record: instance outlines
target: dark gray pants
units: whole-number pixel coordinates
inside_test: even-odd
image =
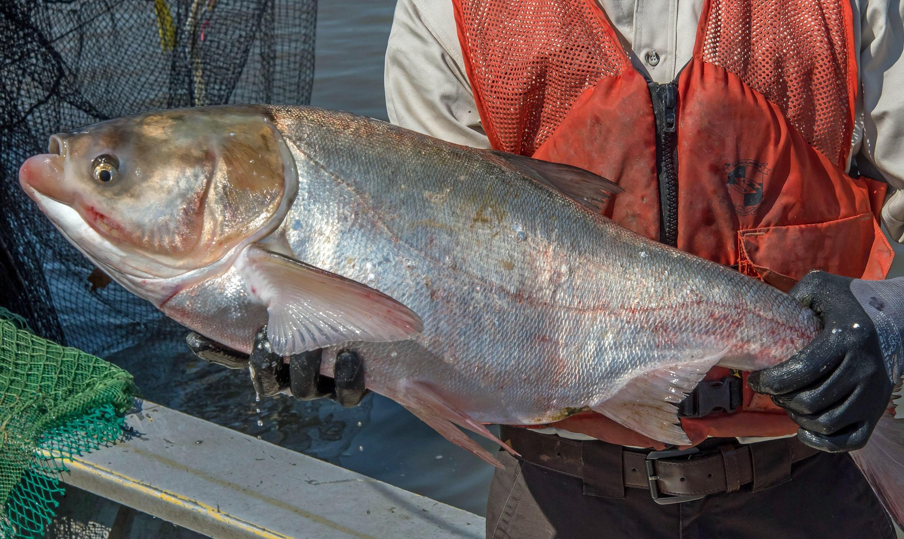
[[[791,481],[754,493],[750,485],[742,486],[738,492],[710,495],[702,500],[667,506],[656,505],[647,490],[626,489],[624,500],[585,495],[582,479],[552,471],[521,461],[503,452],[498,455],[506,469],[497,471],[491,486],[486,519],[488,539],[537,539],[542,538],[589,539],[895,539],[895,533],[889,518],[859,470],[848,455],[821,453],[792,465]]]

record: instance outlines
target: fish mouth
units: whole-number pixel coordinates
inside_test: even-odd
[[[48,153],[36,155],[29,158],[22,164],[19,170],[19,177],[20,185],[32,199],[36,200],[34,194],[39,193],[47,197],[68,205],[73,205],[73,193],[65,188],[65,165],[68,148],[63,135],[55,134],[50,137],[48,144]]]
[[[26,160],[21,166],[19,172],[20,185],[33,200],[38,201],[36,195],[40,194],[44,197],[68,205],[74,202],[72,194],[65,189],[62,180],[65,176],[64,165],[64,158],[57,153],[35,155]],[[51,150],[55,145],[51,144]]]

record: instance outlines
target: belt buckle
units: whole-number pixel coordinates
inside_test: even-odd
[[[735,413],[741,406],[743,402],[743,386],[741,378],[734,376],[727,376],[719,380],[701,381],[687,397],[678,404],[678,417],[693,418],[705,417],[714,412],[720,410],[730,414]]]
[[[680,496],[665,495],[660,492],[658,485],[659,477],[655,472],[655,461],[696,454],[700,451],[695,447],[684,449],[679,449],[649,452],[646,457],[645,463],[649,488],[653,501],[660,505],[668,505],[688,502],[702,499],[706,495]]]

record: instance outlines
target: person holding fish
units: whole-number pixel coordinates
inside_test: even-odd
[[[339,112],[303,107],[253,105],[156,111],[51,136],[48,153],[29,158],[20,169],[20,185],[63,234],[110,277],[191,330],[188,346],[205,360],[249,369],[259,394],[287,392],[300,399],[329,397],[352,407],[370,390],[395,400],[453,443],[498,467],[487,506],[487,537],[765,537],[895,537],[891,521],[904,522],[904,424],[893,419],[891,398],[904,366],[904,280],[884,280],[894,256],[878,221],[897,239],[904,237],[904,195],[904,165],[896,150],[902,110],[893,90],[904,84],[900,9],[895,3],[836,0],[753,3],[736,0],[659,4],[613,0],[400,0],[386,61],[387,109],[395,125]],[[493,456],[459,428],[498,442],[504,450]],[[502,424],[498,438],[485,425]]]
[[[653,470],[682,468],[669,496],[663,495],[663,480],[648,479],[647,462],[627,447],[664,449],[655,440],[643,439],[602,415],[578,414],[543,430],[503,428],[501,438],[523,455],[520,461],[503,454],[508,469],[496,473],[488,506],[487,537],[895,537],[875,497],[844,452],[862,448],[886,406],[900,370],[885,367],[901,361],[900,325],[904,289],[898,281],[872,282],[886,276],[893,254],[877,224],[880,217],[895,240],[904,238],[904,191],[904,160],[898,150],[904,119],[898,88],[904,81],[904,62],[900,61],[902,14],[898,3],[860,0],[753,2],[722,0],[660,3],[612,0],[586,1],[400,0],[397,8],[386,60],[387,107],[393,123],[460,144],[492,148],[581,167],[612,180],[627,190],[609,202],[603,213],[637,233],[728,266],[786,291],[819,314],[825,326],[820,335],[786,363],[754,375],[715,367],[680,408],[682,426],[701,453],[695,458],[679,453],[654,461]],[[725,479],[706,480],[724,470]]]

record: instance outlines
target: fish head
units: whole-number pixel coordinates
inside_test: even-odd
[[[108,274],[134,292],[159,304],[175,285],[178,289],[230,258],[237,248],[274,230],[285,215],[297,188],[294,163],[288,148],[263,107],[212,107],[196,109],[177,109],[112,120],[50,137],[48,153],[29,158],[20,168],[20,184],[40,208],[73,244]]]

